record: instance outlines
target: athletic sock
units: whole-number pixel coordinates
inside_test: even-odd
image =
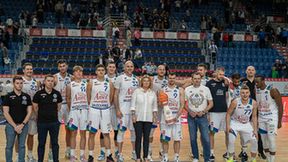
[[[80,150],[80,156],[84,156],[85,152],[85,150]]]
[[[211,149],[211,155],[214,155],[214,149]]]
[[[270,162],[274,162],[275,160],[275,155],[270,155]]]
[[[70,152],[71,156],[75,156],[75,149],[71,149]]]
[[[107,155],[105,156],[109,156],[111,154],[111,150],[110,149],[106,149],[106,153]]]
[[[93,158],[93,150],[89,150],[89,156],[92,156]]]
[[[30,150],[28,150],[28,157],[31,158],[33,157],[32,151]]]

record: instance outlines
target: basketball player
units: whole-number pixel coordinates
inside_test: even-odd
[[[163,148],[163,153],[162,162],[168,162],[168,156],[169,142],[172,138],[174,141],[174,162],[179,162],[180,142],[182,138],[182,132],[181,117],[182,111],[184,107],[184,89],[180,87],[178,87],[175,83],[176,75],[175,73],[171,73],[169,74],[168,75],[168,85],[163,88],[162,91],[168,95],[168,106],[171,112],[172,122],[167,122],[164,112],[165,110],[162,111],[161,116],[162,114],[161,121],[161,136],[160,138],[162,142]]]
[[[54,75],[54,82],[55,86],[54,88],[61,93],[62,99],[62,103],[61,108],[58,113],[58,117],[60,124],[63,120],[65,125],[66,127],[68,123],[68,118],[69,116],[66,99],[66,88],[69,83],[70,85],[71,79],[71,75],[67,73],[68,68],[68,64],[67,64],[66,60],[61,59],[57,61],[57,63],[59,72]],[[70,150],[71,148],[70,143],[71,133],[67,126],[66,128],[65,126],[66,137],[65,138],[66,145],[65,158],[69,159],[70,157]],[[50,149],[48,158],[52,160],[53,159],[51,155],[52,155],[52,149],[51,151]]]
[[[118,133],[117,138],[119,153],[118,160],[119,162],[123,162],[124,160],[122,153],[123,142],[124,138],[125,131],[130,128],[130,138],[132,145],[133,150],[132,153],[132,159],[136,160],[137,159],[135,149],[135,142],[136,138],[131,116],[130,111],[130,110],[132,95],[135,89],[139,87],[139,82],[137,78],[132,74],[134,70],[134,65],[132,61],[127,61],[124,65],[124,73],[116,78],[115,85],[114,84],[115,87],[114,102],[117,113],[118,123]]]
[[[151,77],[152,83],[152,89],[156,94],[157,95],[160,90],[166,86],[167,86],[168,80],[166,79],[165,72],[166,74],[165,66],[163,65],[159,65],[157,68],[157,75],[153,77]],[[149,145],[149,149],[148,158],[151,162],[152,160],[152,149],[153,137],[155,130],[157,127],[157,123],[153,123],[152,126],[149,139],[150,144]],[[161,121],[161,114],[162,110],[161,108],[160,110],[158,106],[158,118],[157,121]],[[161,144],[160,146],[160,151],[159,153],[161,157],[162,155],[163,149]]]
[[[270,85],[266,85],[264,76],[256,76],[255,81],[257,89],[256,93],[256,97],[258,104],[258,116],[259,132],[261,136],[265,153],[267,157],[268,162],[274,162],[275,160],[276,148],[276,141],[277,129],[280,129],[282,126],[283,106],[281,96],[279,91],[275,88]]]
[[[73,75],[74,81],[72,81],[68,86],[67,84],[66,93],[66,99],[69,112],[69,116],[68,127],[71,131],[71,139],[70,143],[71,147],[70,154],[70,162],[74,162],[77,160],[75,155],[76,141],[77,131],[79,128],[80,132],[80,161],[84,162],[85,160],[86,162],[85,154],[86,134],[87,120],[88,110],[87,89],[87,83],[86,81],[82,81],[83,75],[83,68],[80,66],[74,66],[73,69]]]
[[[34,78],[33,77],[33,65],[30,63],[25,63],[23,66],[23,87],[22,91],[25,93],[26,93],[32,98],[34,97],[35,93],[39,90],[40,84],[41,83]],[[37,128],[36,115],[33,107],[30,119],[28,123],[28,135],[27,140],[28,154],[27,158],[28,162],[33,162],[37,160],[34,158],[32,153],[34,144],[34,135],[38,134],[37,133]],[[16,155],[18,151],[18,149],[16,151]],[[18,148],[17,146],[15,147]]]
[[[212,109],[211,108],[209,112],[210,119],[209,123],[210,127],[210,132],[211,152],[210,161],[214,161],[215,160],[214,151],[214,135],[219,131],[225,131],[226,126],[225,117],[226,119],[227,106],[227,102],[226,98],[228,89],[228,85],[225,84],[224,76],[225,70],[224,68],[220,67],[216,69],[216,78],[214,78],[207,82],[206,86],[210,89],[214,103]],[[227,132],[226,134],[225,143],[227,149],[227,141],[228,143],[227,136]]]
[[[250,96],[250,91],[248,86],[245,85],[241,87],[240,93],[240,97],[236,97],[231,103],[228,110],[227,109],[226,120],[226,132],[229,132],[228,153],[228,157],[230,158],[226,161],[229,162],[234,162],[235,158],[234,146],[238,133],[240,134],[241,140],[245,146],[250,142],[251,144],[251,155],[252,159],[251,160],[252,162],[256,162],[257,150],[257,135],[258,137],[257,128],[257,102],[248,96]],[[254,125],[251,125],[250,120],[251,114],[252,116],[252,124]],[[242,157],[242,161],[246,161],[249,159],[243,159]]]
[[[101,132],[104,137],[104,145],[106,149],[107,153],[107,162],[114,162],[111,152],[110,138],[109,134],[111,130],[111,116],[110,112],[111,106],[110,108],[113,98],[114,88],[112,82],[110,82],[108,78],[105,78],[105,66],[99,63],[96,67],[96,79],[92,79],[88,84],[87,89],[87,94],[89,106],[88,122],[87,129],[89,132],[88,146],[89,148],[89,155],[88,162],[93,162],[94,158],[93,155],[95,143],[95,136],[98,130],[101,128]]]
[[[115,156],[116,158],[119,152],[118,151],[117,134],[118,132],[116,111],[115,108],[114,103],[111,103],[111,124],[114,131],[114,150]],[[108,62],[106,69],[107,69],[107,74],[105,74],[105,78],[109,79],[110,83],[111,81],[113,85],[113,87],[116,80],[117,75],[116,72],[116,64],[113,62]],[[104,142],[104,137],[101,131],[100,138],[100,154],[98,157],[98,161],[102,161],[105,160],[106,157],[105,152],[106,152]]]

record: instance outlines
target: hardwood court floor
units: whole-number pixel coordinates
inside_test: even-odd
[[[283,127],[278,131],[277,144],[277,151],[276,162],[288,162],[288,123],[283,123]],[[185,162],[192,161],[190,157],[191,153],[188,129],[187,125],[183,125],[183,139],[181,145],[180,157],[181,161]],[[217,133],[215,141],[215,146],[216,162],[220,162],[224,161],[221,155],[225,152],[224,137],[224,133]],[[4,126],[0,126],[0,141],[0,162],[5,162],[5,144],[6,142],[5,137]],[[68,162],[69,160],[64,159],[65,145],[64,137],[65,133],[64,127],[62,125],[61,127],[59,139],[60,149],[60,162]],[[152,146],[154,155],[153,156],[154,161],[159,161],[158,153],[159,147],[159,129],[155,133],[155,137],[154,142]],[[124,142],[124,154],[125,162],[130,162],[134,161],[130,159],[131,153],[132,148],[130,142]],[[99,152],[99,134],[96,138],[96,146],[94,155],[97,159]],[[173,161],[173,147],[170,143],[169,159]],[[236,152],[238,156],[240,150],[239,143],[239,137],[236,143]],[[33,153],[37,158],[37,138],[35,137],[35,147]],[[129,137],[127,132],[127,134],[124,141],[129,141]],[[45,160],[47,157],[48,143],[46,149],[46,153]],[[79,155],[79,149],[75,152]],[[264,160],[257,160],[261,162],[264,162]],[[202,162],[203,160],[201,157],[200,161]],[[88,154],[88,151],[85,152]],[[78,149],[78,143],[77,146]]]

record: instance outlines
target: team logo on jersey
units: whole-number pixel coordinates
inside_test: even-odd
[[[74,100],[75,101],[83,101],[87,100],[87,97],[85,93],[77,93],[76,95],[75,93]]]
[[[108,97],[108,94],[102,91],[101,91],[97,93],[96,94],[94,98],[94,101],[107,101]]]
[[[22,103],[23,105],[27,105],[27,98],[28,97],[24,96],[22,98]]]
[[[169,98],[168,104],[169,108],[178,108],[178,104],[177,100],[176,100],[173,98]]]
[[[196,93],[198,94],[192,94],[189,99],[190,99],[190,102],[193,103],[191,104],[195,106],[195,108],[199,108],[199,106],[203,104],[204,98],[204,96],[200,93],[201,94]]]
[[[127,93],[126,91],[126,96],[131,96],[133,94],[134,90],[133,88],[128,88]]]

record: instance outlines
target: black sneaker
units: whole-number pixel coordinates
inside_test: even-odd
[[[108,157],[107,155],[106,162],[114,162],[114,160],[112,156],[112,155],[111,153]]]
[[[243,152],[244,151],[241,151],[238,156],[240,158],[242,158]]]
[[[261,158],[261,159],[266,160],[267,158],[265,154],[263,153],[265,152],[262,152],[257,155]]]
[[[90,155],[89,154],[88,161],[89,162],[93,162],[94,161],[94,157]]]
[[[223,158],[227,160],[228,159],[229,159],[228,153],[227,152],[223,154]]]
[[[241,160],[242,161],[248,161],[248,156],[246,152],[240,152],[242,153]]]
[[[212,153],[212,155],[210,155],[210,162],[214,162],[215,161],[215,157]]]

